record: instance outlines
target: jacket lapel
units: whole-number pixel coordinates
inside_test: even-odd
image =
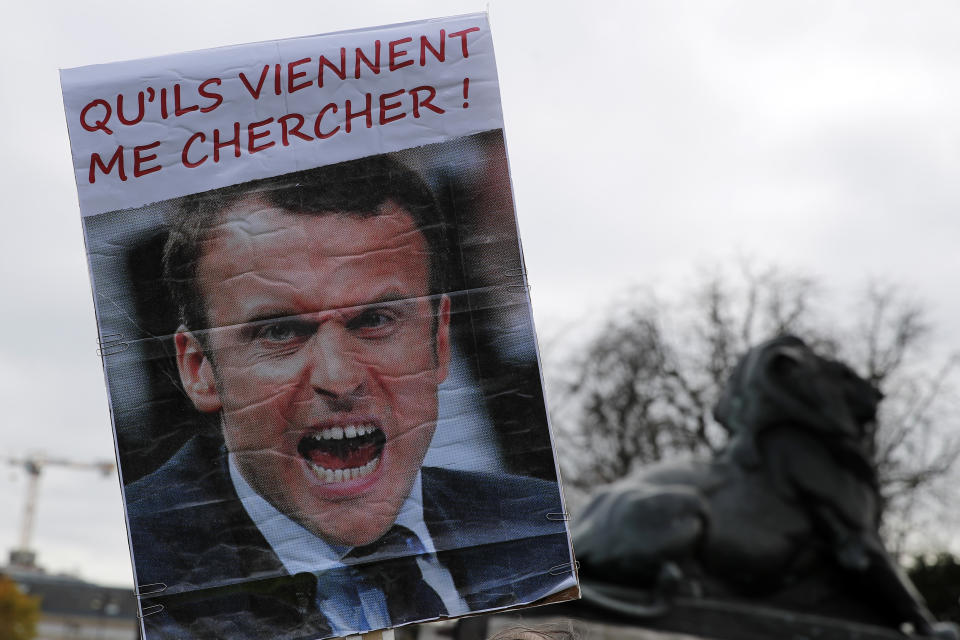
[[[433,540],[439,560],[449,571],[456,587],[471,612],[511,606],[517,599],[512,585],[504,582],[504,575],[510,575],[503,564],[510,564],[512,559],[494,544],[484,538],[489,536],[490,529],[496,526],[497,514],[485,513],[491,505],[478,503],[472,499],[473,493],[466,487],[458,486],[456,473],[435,468],[424,467],[422,471],[423,487],[424,519]]]

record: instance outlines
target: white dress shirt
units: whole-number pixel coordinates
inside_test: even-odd
[[[319,575],[329,570],[346,566],[343,560],[353,548],[327,543],[277,510],[248,484],[236,466],[233,453],[228,455],[231,480],[245,510],[280,560],[287,572],[292,575],[303,572]],[[450,573],[438,560],[433,542],[423,516],[423,501],[421,476],[418,472],[410,492],[399,512],[395,522],[413,532],[427,553],[416,558],[424,580],[440,597],[450,617],[469,612],[467,606],[457,591]],[[331,625],[333,634],[341,636],[392,626],[383,592],[377,588],[364,583],[355,585],[339,585],[345,594],[351,589],[358,594],[362,611],[356,611],[352,596],[342,598],[341,606],[337,606],[337,597],[321,601],[321,611]]]

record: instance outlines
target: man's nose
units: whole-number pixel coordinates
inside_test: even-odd
[[[361,393],[364,381],[364,369],[358,358],[349,334],[344,328],[336,323],[324,323],[313,337],[314,342],[310,356],[310,382],[315,392],[333,398],[342,398]]]

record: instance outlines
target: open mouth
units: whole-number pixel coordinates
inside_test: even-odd
[[[300,440],[297,450],[308,461],[308,466],[321,481],[329,483],[342,482],[364,477],[373,472],[379,462],[386,440],[384,432],[371,423],[362,423],[328,428],[309,433]]]

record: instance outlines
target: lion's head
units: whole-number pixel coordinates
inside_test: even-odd
[[[805,429],[828,442],[834,450],[853,458],[864,473],[871,476],[876,412],[882,396],[879,390],[843,363],[819,356],[797,337],[786,335],[769,340],[748,351],[735,368],[714,409],[714,416],[732,435],[728,453],[735,461],[748,466],[757,465],[756,438],[761,431],[777,425],[788,425]]]

